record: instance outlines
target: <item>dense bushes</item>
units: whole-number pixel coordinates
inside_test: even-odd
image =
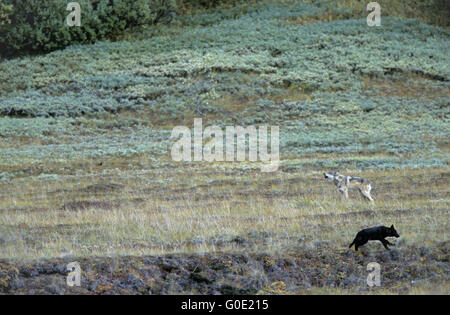
[[[0,159],[14,165],[22,165],[24,160],[38,164],[43,160],[72,159],[78,161],[89,158],[133,156],[139,154],[153,157],[151,167],[165,167],[170,149],[171,127],[175,125],[191,125],[194,117],[204,117],[204,125],[280,125],[280,151],[283,158],[293,156],[297,158],[280,165],[283,169],[292,171],[303,168],[379,168],[446,166],[447,161],[450,73],[448,58],[448,30],[404,19],[383,17],[383,24],[389,27],[369,28],[363,18],[328,22],[329,7],[298,1],[288,3],[272,2],[251,6],[245,14],[233,16],[238,7],[233,7],[192,14],[192,27],[179,26],[180,18],[169,27],[160,27],[152,37],[143,34],[140,41],[99,42],[94,45],[78,45],[46,55],[13,59],[0,62],[0,137],[10,144],[0,150]],[[319,156],[330,153],[337,154],[336,159],[328,160]],[[325,22],[298,24],[304,20]],[[340,20],[343,9],[334,15]]]
[[[0,56],[13,56],[34,52],[47,52],[78,43],[91,43],[104,39],[114,40],[121,37],[124,32],[130,30],[135,34],[141,33],[132,29],[142,26],[170,22],[177,13],[179,25],[211,25],[224,19],[235,18],[244,15],[253,9],[263,7],[255,4],[263,1],[253,0],[138,0],[133,1],[123,0],[81,0],[77,1],[81,6],[82,20],[81,27],[67,27],[66,22],[66,17],[69,13],[66,9],[67,3],[72,0],[0,0]],[[382,10],[382,16],[398,16],[412,18],[418,18],[428,23],[437,24],[445,26],[449,25],[450,2],[443,0],[419,0],[406,3],[399,0],[379,0]],[[282,3],[293,5],[301,5],[306,8],[311,2],[319,11],[323,11],[323,16],[316,16],[317,19],[327,18],[331,19],[364,18],[367,14],[366,9],[367,1],[358,0],[306,0],[302,2],[290,0],[286,0]]]
[[[11,5],[7,5],[0,0],[0,26],[11,23],[11,21],[9,18],[13,8]]]
[[[0,16],[5,18],[6,23],[0,23],[0,50],[3,56],[9,56],[21,53],[38,51],[45,52],[64,47],[74,43],[92,43],[98,40],[107,38],[111,39],[120,34],[127,29],[142,25],[155,23],[171,13],[175,6],[174,1],[150,0],[137,0],[133,1],[121,0],[77,0],[81,7],[81,27],[67,27],[66,22],[66,17],[70,12],[65,10],[69,1],[63,0],[48,0],[44,1],[38,0],[1,0],[0,7]]]
[[[77,0],[81,7],[81,27],[70,27],[66,25],[66,17],[70,12],[66,10],[69,0],[0,0],[0,56],[8,57],[31,52],[46,52],[65,47],[70,44],[83,43],[93,43],[99,40],[106,39],[114,40],[125,31],[139,26],[170,22],[177,12],[189,12],[202,8],[213,8],[219,5],[230,5],[241,1],[207,0],[136,0],[132,1],[124,0]]]

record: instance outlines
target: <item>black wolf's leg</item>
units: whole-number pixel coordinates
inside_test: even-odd
[[[390,250],[387,245],[388,245],[388,241],[384,239],[383,239],[381,240],[380,240],[385,248],[388,250]]]

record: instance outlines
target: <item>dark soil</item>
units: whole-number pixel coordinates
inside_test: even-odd
[[[395,248],[387,252],[375,243],[370,243],[357,252],[346,249],[337,249],[324,242],[310,247],[299,246],[282,255],[268,254],[179,254],[159,256],[105,258],[62,258],[28,263],[20,262],[0,261],[0,293],[7,294],[205,294],[249,294],[264,293],[268,294],[309,293],[321,288],[338,289],[345,293],[367,294],[382,290],[394,293],[407,293],[417,285],[428,284],[432,286],[448,283],[450,276],[449,252],[450,242],[438,243],[433,247]],[[378,262],[381,266],[381,288],[371,288],[366,285],[367,265],[371,262]],[[81,286],[70,287],[66,284],[67,264],[74,261],[79,262],[81,269]]]

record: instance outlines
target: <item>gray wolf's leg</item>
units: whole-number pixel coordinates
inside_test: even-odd
[[[375,202],[374,201],[370,194],[370,188],[368,189],[359,188],[359,191],[363,197],[364,198],[369,201],[371,202]]]
[[[341,196],[343,200],[347,200],[349,198],[348,195],[348,189],[345,187],[341,187],[340,186],[339,191],[341,194]]]

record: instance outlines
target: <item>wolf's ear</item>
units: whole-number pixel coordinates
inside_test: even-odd
[[[389,228],[394,229],[394,225],[390,225],[392,226]]]

